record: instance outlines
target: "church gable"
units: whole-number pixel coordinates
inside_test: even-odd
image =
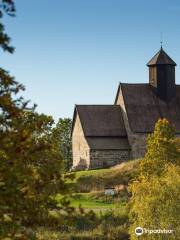
[[[76,107],[76,111],[78,112],[82,125],[83,130],[86,137],[123,137],[127,136],[121,111],[121,109],[119,106],[111,105],[77,105]]]
[[[77,105],[75,109],[73,124],[72,135],[77,135],[76,131],[77,125],[81,125],[77,128],[80,129],[81,127],[81,134],[85,138],[88,145],[90,149],[130,149],[129,144],[127,139],[127,135],[124,123],[120,106],[114,105]]]
[[[150,133],[153,131],[155,123],[157,122],[159,118],[165,118],[169,120],[172,125],[176,128],[176,132],[180,134],[180,86],[176,84],[176,94],[174,98],[169,102],[164,101],[157,97],[154,93],[149,84],[132,84],[120,83],[127,115],[130,127],[133,132],[140,133]]]
[[[81,123],[80,118],[78,113],[75,108],[73,122],[72,137],[73,161],[73,166],[74,168],[78,167],[79,169],[83,169],[88,167],[90,163],[89,162],[89,146],[84,135],[84,134]]]
[[[121,162],[129,159],[130,146],[129,145],[120,106],[114,105],[77,105],[75,108],[73,124],[72,133],[73,162],[73,166],[77,169],[88,168],[95,168],[111,166],[117,164]]]

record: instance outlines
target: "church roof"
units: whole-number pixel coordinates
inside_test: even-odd
[[[162,65],[163,64],[176,66],[176,64],[168,55],[163,49],[162,46],[160,50],[147,64],[147,66],[160,65]]]
[[[113,150],[125,150],[130,149],[130,146],[127,137],[86,137],[86,139],[90,148],[94,150]]]
[[[75,116],[77,112],[79,115],[83,130],[86,137],[123,137],[127,136],[122,115],[120,106],[114,105],[76,105],[73,123],[74,126]]]
[[[128,118],[131,130],[138,133],[149,133],[153,131],[155,124],[159,118],[165,118],[169,120],[171,124],[176,128],[176,133],[180,133],[180,85],[176,85],[176,95],[170,102],[166,102],[157,97],[152,90],[151,86],[148,84],[131,84],[121,83],[120,86],[121,87]]]

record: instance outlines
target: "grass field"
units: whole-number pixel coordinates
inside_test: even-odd
[[[121,200],[117,198],[107,197],[106,199],[105,196],[102,200],[102,198],[94,198],[92,194],[90,193],[83,193],[79,194],[74,193],[71,197],[68,197],[71,203],[71,206],[77,208],[80,206],[86,210],[100,211],[111,210],[121,210],[123,209],[125,204],[124,201]],[[57,194],[56,199],[59,203],[62,197],[61,195],[58,195]]]
[[[130,160],[132,161],[125,162],[120,164],[116,166],[111,168],[103,169],[89,170],[73,172],[75,173],[75,177],[73,181],[73,182],[77,182],[78,179],[85,176],[106,176],[111,175],[111,176],[118,173],[122,173],[127,171],[132,172],[137,165],[139,161],[140,160]]]
[[[71,196],[68,196],[72,206],[76,208],[80,206],[85,209],[90,210],[98,211],[113,210],[123,210],[126,200],[126,193],[122,191],[115,196],[114,198],[110,196],[106,197],[104,191],[107,186],[115,187],[127,185],[129,181],[133,178],[136,172],[137,167],[139,160],[134,160],[130,161],[121,164],[115,167],[107,169],[89,170],[84,171],[80,171],[74,172],[75,176],[73,180],[67,180],[67,184],[71,187]],[[62,196],[58,194],[55,198],[59,203],[62,197]]]
[[[107,169],[101,169],[89,170],[79,171],[75,172],[75,177],[74,181],[77,181],[78,178],[85,176],[93,176],[98,175],[107,174],[113,171],[111,170],[113,169],[109,168]]]
[[[118,192],[116,193],[114,197],[111,196],[105,197],[105,187],[109,186],[113,187],[122,186],[127,186],[137,173],[138,160],[134,160],[119,165],[115,167],[107,169],[80,171],[74,172],[75,176],[73,180],[68,179],[66,183],[70,188],[70,193],[66,195],[68,200],[70,200],[70,205],[76,209],[75,220],[69,227],[69,223],[64,226],[68,227],[68,231],[61,230],[61,226],[57,229],[49,228],[51,229],[43,228],[38,228],[37,233],[39,239],[46,240],[76,240],[103,240],[112,239],[125,240],[129,239],[128,230],[129,223],[128,210],[126,207],[128,200],[127,192],[123,188]],[[64,195],[57,194],[55,198],[60,206]],[[57,219],[59,215],[59,210],[53,210],[50,215]],[[62,225],[62,228],[64,225],[64,219]]]

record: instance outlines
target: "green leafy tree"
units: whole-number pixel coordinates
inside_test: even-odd
[[[72,164],[72,143],[71,136],[72,120],[69,118],[60,118],[54,130],[54,137],[59,141],[59,145],[63,160],[65,169],[67,171],[71,168]]]
[[[24,233],[22,233],[22,227],[31,226],[38,224],[44,225],[49,218],[49,209],[54,207],[56,204],[53,197],[57,192],[64,193],[66,190],[62,173],[62,157],[59,148],[59,142],[54,138],[53,131],[53,126],[54,122],[52,117],[36,113],[35,106],[29,107],[29,102],[24,100],[20,93],[25,90],[24,86],[15,81],[4,69],[0,68],[0,239],[31,239]],[[1,23],[0,28],[0,45],[4,51],[12,52],[14,50],[10,45],[10,38],[5,34],[3,25]],[[2,18],[4,10],[10,15],[15,13],[13,1],[9,1],[1,0],[1,6],[0,17]],[[65,208],[68,208],[67,202],[64,199]]]
[[[59,142],[54,139],[52,133],[54,120],[51,117],[35,112],[35,107],[28,108],[28,103],[21,97],[15,97],[24,87],[13,80],[8,73],[1,69],[0,72],[0,197],[0,236],[5,236],[9,231],[13,235],[16,231],[16,227],[23,225],[32,225],[36,223],[42,223],[43,219],[48,216],[48,210],[49,206],[53,206],[53,202],[51,196],[57,192],[63,192],[65,187],[61,173],[62,165],[62,158],[59,149]]]
[[[140,166],[140,170],[141,174],[146,175],[150,175],[151,176],[157,174],[157,175],[161,175],[164,168],[168,163],[179,164],[180,154],[178,141],[176,137],[175,136],[175,131],[174,127],[172,127],[166,119],[160,119],[156,124],[155,128],[154,133],[149,135],[147,141],[147,152],[144,159],[141,161]]]
[[[144,159],[141,160],[140,165],[139,174],[135,181],[130,184],[129,189],[131,191],[132,195],[130,202],[130,219],[131,225],[130,229],[131,239],[137,239],[135,232],[136,227],[140,226],[147,229],[166,229],[173,230],[173,234],[145,234],[141,235],[140,239],[157,239],[161,240],[168,239],[178,239],[180,232],[179,226],[180,216],[180,204],[179,206],[180,198],[180,162],[179,139],[176,139],[174,130],[166,119],[160,119],[157,123],[153,134],[148,137],[147,152]]]

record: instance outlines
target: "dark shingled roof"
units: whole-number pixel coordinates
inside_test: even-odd
[[[176,66],[176,63],[169,57],[165,51],[161,48],[159,52],[147,63],[147,66],[160,65],[164,64]]]
[[[127,137],[87,137],[86,139],[91,149],[96,150],[115,150],[123,150],[130,149],[129,143]]]
[[[84,133],[86,137],[120,137],[127,136],[126,132],[122,115],[120,106],[114,105],[76,105],[76,111],[78,112],[82,126]]]
[[[176,95],[170,102],[166,102],[160,99],[156,96],[152,90],[151,86],[148,84],[128,84],[120,84],[126,108],[128,118],[130,126],[133,132],[145,133],[152,132],[155,124],[159,118],[165,118],[169,120],[171,124],[173,124],[176,130],[176,133],[180,133],[180,85],[176,85]]]

